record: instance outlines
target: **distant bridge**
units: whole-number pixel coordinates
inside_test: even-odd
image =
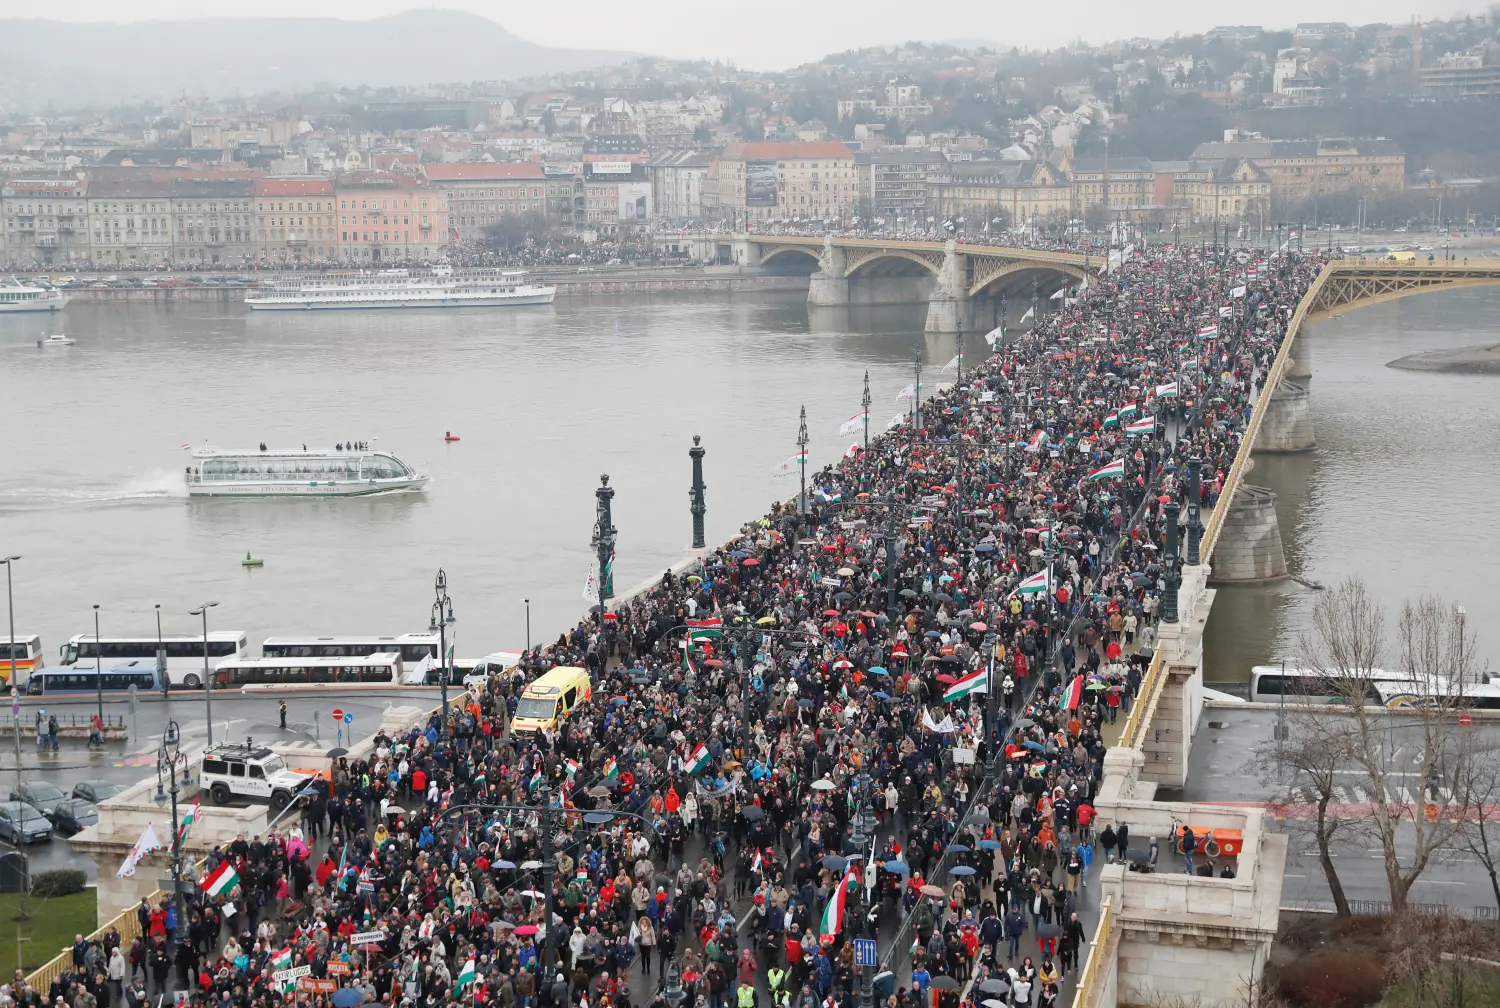
[[[728,259],[739,266],[802,267],[811,270],[808,303],[821,306],[928,303],[926,331],[937,332],[994,328],[1004,311],[1013,321],[1034,305],[1036,317],[1044,314],[1057,291],[1084,284],[1101,273],[1108,262],[1103,256],[966,243],[833,237],[721,234],[704,237],[713,247],[704,258]]]

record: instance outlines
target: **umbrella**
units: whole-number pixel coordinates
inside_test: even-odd
[[[799,708],[808,709],[816,705],[812,699],[807,698],[803,698],[798,701]]]
[[[1043,751],[1043,745],[1032,740],[1027,740],[1022,743],[1026,747],[1038,751]]]
[[[742,563],[743,567],[759,566],[760,562],[759,560],[753,557],[747,557]]]
[[[529,871],[541,868],[542,866],[541,862],[536,860],[529,860],[524,862],[519,866],[521,870]]]
[[[912,589],[908,588],[904,588],[899,591],[899,595],[906,598],[912,598],[916,597],[918,593]]]
[[[1041,923],[1037,930],[1037,937],[1041,939],[1058,937],[1061,933],[1061,929],[1057,924],[1051,923]]]
[[[987,839],[979,841],[979,847],[988,850],[997,850],[1003,848],[1000,842],[993,840]]]
[[[515,929],[514,934],[521,937],[531,936],[538,933],[538,928],[534,925],[523,925]]]
[[[884,667],[878,666],[872,666],[867,671],[873,675],[890,675]]]
[[[977,986],[982,993],[997,994],[1009,993],[1009,984],[1004,980],[997,978],[992,978],[984,981]]]
[[[968,853],[972,850],[967,846],[960,844],[951,844],[946,849],[946,853]]]
[[[958,981],[951,977],[945,975],[932,978],[931,987],[940,990],[960,990],[962,985]]]
[[[945,895],[944,891],[938,886],[928,884],[921,887],[921,892],[927,896],[941,897]]]
[[[827,609],[822,612],[825,617],[835,617],[840,615],[840,611],[836,609]]]
[[[905,862],[894,860],[884,862],[885,869],[891,872],[904,875],[910,873],[910,867]]]
[[[933,630],[925,631],[924,637],[928,639],[936,639],[941,637],[941,634],[937,631]]]
[[[1093,691],[1104,690],[1108,688],[1107,684],[1100,682],[1092,682],[1084,687],[1087,690]]]
[[[515,863],[507,860],[499,860],[492,863],[492,868],[496,868],[504,870],[512,870],[517,867]]]
[[[833,782],[826,779],[821,779],[813,782],[810,786],[813,790],[822,791],[829,791],[835,789],[836,785]]]
[[[968,876],[977,874],[976,869],[970,866],[964,865],[958,865],[950,869],[950,874],[958,876]]]
[[[1031,719],[1024,718],[1017,720],[1014,724],[1014,728],[1022,730],[1029,729],[1035,725],[1035,722]]]
[[[850,593],[845,591],[841,591],[835,594],[834,599],[837,602],[842,605],[854,597]]]
[[[341,747],[337,747],[328,751],[325,756],[329,758],[338,758],[347,755],[349,749]]]
[[[747,821],[754,822],[758,821],[764,817],[764,810],[758,806],[752,805],[746,807],[742,810],[741,814]]]
[[[1133,864],[1138,865],[1147,865],[1150,861],[1150,850],[1131,849],[1126,851],[1126,858]]]
[[[987,553],[995,550],[995,544],[988,542],[981,542],[974,547],[974,551],[977,553]]]
[[[848,863],[845,858],[834,855],[830,855],[823,858],[821,864],[825,867],[835,871],[841,871],[845,869]]]
[[[998,999],[990,998],[980,1002],[984,1008],[1007,1008],[1006,1003]],[[1009,987],[997,981],[985,981],[986,984],[997,984],[1004,989],[994,993],[1009,993]]]
[[[738,550],[730,553],[729,555],[731,559],[738,560],[742,560],[751,555],[745,551],[738,551]]]
[[[873,696],[882,700],[888,701],[892,699],[890,695],[882,691],[874,691]]]
[[[339,1008],[355,1008],[364,1003],[365,993],[362,988],[346,987],[336,990],[331,997],[331,1003]]]
[[[841,577],[848,577],[853,576],[854,572],[851,568],[844,567],[838,569],[837,574]]]
[[[545,894],[536,890],[532,889],[523,891],[521,894],[536,899],[543,899]]]
[[[985,632],[988,628],[987,624],[980,622],[975,622],[970,625],[970,629],[979,632]]]
[[[933,599],[940,602],[952,602],[953,600],[951,596],[942,592],[937,592],[932,595]]]
[[[772,625],[775,621],[774,617],[766,616],[757,620],[757,625]]]

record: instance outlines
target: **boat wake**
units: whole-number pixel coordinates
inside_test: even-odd
[[[106,487],[19,487],[0,490],[0,507],[11,506],[16,508],[106,504],[122,502],[165,500],[186,500],[187,494],[180,473],[164,472],[140,477],[122,484]]]

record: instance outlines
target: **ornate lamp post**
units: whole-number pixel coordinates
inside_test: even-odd
[[[178,803],[179,790],[193,785],[186,757],[180,750],[181,739],[179,728],[175,720],[169,720],[157,752],[157,790],[152,800],[164,804],[170,797],[171,809],[171,881],[175,911],[178,925],[175,931],[175,945],[182,946],[186,919],[183,902],[183,890],[194,888],[191,882],[184,886],[181,844],[182,832],[179,824]]]
[[[612,585],[612,570],[618,531],[612,524],[612,510],[611,503],[616,491],[608,486],[609,476],[605,474],[600,476],[601,486],[595,490],[596,504],[596,520],[591,544],[596,552],[598,567],[598,591],[600,622],[602,626],[606,601],[614,595]]]
[[[209,662],[210,657],[207,624],[207,614],[209,609],[218,605],[217,601],[206,601],[198,608],[190,611],[189,615],[200,617],[202,622],[203,653],[204,659],[204,685],[207,723],[207,746],[213,746],[212,696],[213,678]],[[97,624],[96,626],[96,651],[97,649]]]
[[[439,663],[442,715],[442,721],[445,726],[448,714],[448,688],[451,675],[451,663],[446,640],[447,628],[456,622],[452,602],[448,595],[446,574],[441,568],[437,573],[434,584],[435,600],[432,607],[429,631],[439,634]]]
[[[696,434],[693,438],[693,447],[688,450],[692,461],[692,485],[690,489],[690,509],[692,516],[693,530],[692,547],[696,549],[706,548],[705,522],[706,508],[706,487],[703,480],[703,461],[706,451],[701,445],[701,437]]]

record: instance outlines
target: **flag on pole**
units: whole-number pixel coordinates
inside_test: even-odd
[[[1108,414],[1103,420],[1101,425],[1105,427],[1116,426],[1120,423],[1120,417],[1118,411]]]
[[[1050,586],[1049,570],[1045,569],[1026,578],[1018,585],[1013,594],[1026,595],[1047,592]]]
[[[270,960],[270,968],[273,973],[282,970],[290,968],[293,961],[293,955],[290,946],[285,946],[273,954]]]
[[[605,779],[615,779],[618,775],[618,767],[614,758],[609,756],[606,760],[603,766],[603,775]]]
[[[196,821],[201,811],[201,798],[195,798],[193,807],[182,818],[177,835],[177,844],[179,848],[188,834],[190,828]]]
[[[1076,675],[1062,695],[1059,705],[1061,709],[1068,710],[1077,709],[1081,701],[1083,682],[1082,675]]]
[[[238,876],[227,860],[202,880],[200,885],[209,896],[227,895],[240,881]]]
[[[1124,476],[1124,460],[1122,456],[1113,460],[1109,463],[1089,473],[1086,478],[1087,481],[1096,481],[1109,478]]]
[[[1125,427],[1127,434],[1148,435],[1154,433],[1157,422],[1154,417],[1134,422]]]
[[[1200,338],[1212,337],[1218,335],[1218,327],[1216,323],[1207,326],[1201,327],[1197,330],[1197,336]]]
[[[863,449],[861,443],[855,442],[850,445],[843,453],[843,458],[852,458],[857,456],[862,453]]]
[[[916,385],[909,384],[898,393],[897,398],[898,401],[905,401],[913,399],[916,393]]]
[[[941,368],[941,372],[945,373],[952,371],[956,371],[959,365],[961,358],[957,355]]]
[[[1033,305],[1022,315],[1020,321],[1025,321],[1030,318],[1035,314],[1035,305]]]
[[[162,848],[153,825],[148,823],[140,837],[127,856],[117,872],[117,878],[129,878],[134,876],[139,860],[148,853]]]
[[[853,878],[853,873],[847,869],[835,891],[830,895],[819,929],[819,935],[834,935],[840,931],[847,905],[847,895],[849,886]]]
[[[724,634],[722,617],[714,616],[701,619],[690,619],[686,621],[689,641],[694,642],[723,638]]]
[[[474,958],[471,956],[466,962],[459,974],[455,983],[455,989],[462,989],[476,981],[477,977],[476,967]]]
[[[687,771],[691,776],[702,772],[708,765],[710,761],[710,755],[705,745],[700,742],[691,753],[687,765]]]
[[[1159,397],[1174,397],[1178,395],[1178,385],[1176,381],[1156,386],[1155,394]]]
[[[1123,419],[1130,415],[1137,413],[1140,410],[1136,402],[1129,402],[1119,408],[1117,412],[1118,416]]]
[[[599,599],[597,571],[591,569],[588,573],[582,594],[583,600],[593,605],[599,605]],[[423,662],[430,661],[430,657]],[[428,664],[427,668],[433,667]],[[423,668],[424,674],[427,669]]]
[[[1025,451],[1032,453],[1040,453],[1043,444],[1044,432],[1038,428],[1034,433],[1028,442]]]
[[[1231,298],[1242,298],[1247,294],[1247,289],[1245,285],[1241,285],[1233,288],[1230,294]],[[1256,271],[1253,266],[1247,273],[1251,278],[1255,277]],[[1221,314],[1226,314],[1225,309],[1221,309]]]
[[[777,476],[789,475],[797,471],[798,467],[806,464],[808,456],[807,450],[803,449],[778,464],[772,469],[772,475]]]
[[[869,418],[869,413],[867,410],[859,413],[850,418],[839,428],[839,436],[847,436],[856,433],[861,430]]]
[[[752,873],[758,874],[762,871],[763,860],[761,851],[757,849],[754,856],[751,867]]]
[[[1232,306],[1225,305],[1227,306],[1221,306],[1219,310],[1219,315],[1220,319],[1232,316],[1233,312]]]
[[[894,416],[887,424],[885,429],[888,431],[898,426],[906,420],[907,416],[903,413]]]
[[[973,693],[987,693],[989,689],[989,671],[987,667],[982,667],[958,679],[945,690],[943,698],[945,702],[952,702],[963,698]]]
[[[691,641],[688,641],[683,650],[683,665],[684,671],[687,675],[696,676],[697,669],[691,658]]]

